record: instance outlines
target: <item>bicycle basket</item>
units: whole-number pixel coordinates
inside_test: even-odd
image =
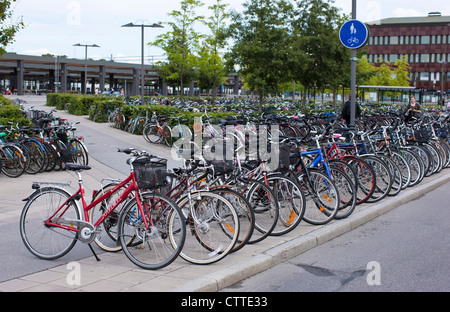
[[[233,161],[231,160],[218,160],[214,159],[214,160],[207,161],[207,164],[213,166],[214,174],[217,175],[222,175],[230,173],[233,171]]]
[[[157,158],[152,158],[146,157],[144,158],[140,158],[134,161],[133,164],[136,180],[137,184],[140,189],[155,189],[164,186],[167,182],[167,159]]]

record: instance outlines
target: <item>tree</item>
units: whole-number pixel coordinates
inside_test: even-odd
[[[267,0],[249,0],[243,4],[244,8],[243,13],[232,12],[232,22],[229,28],[229,34],[235,43],[227,54],[227,61],[232,64],[236,72],[242,75],[249,87],[250,91],[257,91],[259,95],[259,110],[262,111],[262,105],[265,97],[269,95],[275,95],[280,93],[280,83],[291,81],[289,67],[292,56],[290,46],[290,38],[288,29],[289,15],[292,11],[292,7],[289,2],[282,0],[273,1]]]
[[[297,0],[296,5],[295,14],[296,18],[292,24],[292,42],[295,51],[302,51],[301,57],[297,57],[292,67],[292,74],[295,80],[298,80],[306,89],[315,88],[323,90],[327,87],[332,87],[335,94],[337,86],[343,84],[342,77],[345,77],[350,57],[348,52],[339,41],[339,29],[343,22],[343,18],[339,14],[339,10],[331,4],[333,1],[317,0]],[[304,97],[303,106],[306,111],[306,102]]]
[[[168,61],[159,63],[161,70],[161,75],[165,81],[173,85],[179,86],[181,91],[181,100],[183,103],[184,90],[184,86],[190,83],[195,77],[195,73],[196,59],[195,54],[201,35],[194,29],[194,25],[205,18],[196,14],[195,10],[203,5],[202,1],[194,0],[184,0],[180,2],[181,9],[172,11],[168,15],[175,21],[167,22],[172,30],[164,34],[159,35],[154,42],[149,44],[162,48],[165,52]]]
[[[14,37],[20,29],[23,29],[24,25],[23,21],[19,20],[11,23],[12,16],[11,3],[17,0],[5,0],[0,2],[0,20],[1,24],[0,29],[0,56],[4,54],[6,51],[5,49],[8,44],[14,41]]]
[[[217,91],[217,86],[221,84],[224,80],[226,73],[225,65],[222,59],[221,54],[226,46],[226,28],[225,21],[229,16],[229,14],[225,12],[227,5],[222,3],[222,0],[216,0],[215,4],[208,7],[211,12],[212,10],[212,16],[203,22],[210,28],[211,34],[206,36],[199,52],[198,65],[198,84],[201,89],[212,89],[212,102],[215,99]]]
[[[379,66],[375,68],[375,75],[372,76],[370,80],[370,84],[380,86],[409,86],[410,81],[408,72],[410,68],[410,64],[406,61],[406,57],[397,60],[394,64],[388,61],[383,63]]]

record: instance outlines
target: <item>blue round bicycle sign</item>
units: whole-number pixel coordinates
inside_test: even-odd
[[[361,47],[365,44],[368,38],[369,34],[368,29],[365,24],[358,20],[349,20],[343,24],[340,30],[339,35],[341,43],[346,47],[350,49],[356,49]]]

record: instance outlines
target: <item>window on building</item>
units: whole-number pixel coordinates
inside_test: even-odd
[[[414,62],[417,63],[419,63],[419,54],[415,54]]]
[[[410,44],[414,44],[415,43],[415,39],[414,41],[415,37],[414,36],[410,36]]]
[[[404,44],[404,36],[399,36],[399,44],[402,45]]]
[[[437,36],[436,37],[436,44],[441,44],[441,36],[439,35]]]
[[[394,45],[400,44],[399,43],[399,37],[397,36],[390,36],[389,39],[389,44]]]
[[[414,61],[414,54],[410,54],[409,57],[409,63],[413,63]]]
[[[373,37],[373,43],[374,45],[378,45],[378,37]]]
[[[373,45],[373,37],[369,37],[368,45]]]
[[[389,38],[390,37],[386,36],[384,38],[384,45],[389,45],[390,43],[389,42]]]
[[[442,37],[442,44],[446,44],[447,42],[447,37],[448,36],[444,35]]]
[[[430,62],[433,63],[435,62],[435,54],[430,54]]]
[[[379,45],[383,45],[384,44],[384,40],[382,39],[385,37],[380,36],[379,38],[378,36]]]
[[[437,36],[433,35],[431,37],[431,44],[436,44],[436,37]]]
[[[394,63],[397,61],[398,57],[398,55],[396,54],[390,54],[389,57],[389,62]]]
[[[423,35],[425,36],[421,36],[421,42],[419,43],[424,44],[430,44],[430,36],[428,35]]]
[[[420,81],[429,81],[429,73],[427,72],[421,72],[420,75]]]
[[[420,36],[416,35],[418,36],[415,36],[415,44],[420,44]]]
[[[428,54],[421,54],[420,57],[420,62],[422,63],[426,63],[430,62],[430,55]]]
[[[409,44],[409,36],[404,36],[404,44]]]

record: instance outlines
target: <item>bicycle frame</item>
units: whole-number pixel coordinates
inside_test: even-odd
[[[78,182],[79,186],[78,190],[67,199],[44,223],[48,226],[58,227],[69,231],[78,232],[73,226],[55,223],[51,221],[58,215],[58,219],[63,216],[67,208],[64,208],[68,202],[77,198],[77,197],[81,197],[82,205],[82,210],[79,214],[83,216],[81,220],[70,220],[73,221],[82,221],[90,223],[88,212],[104,200],[120,190],[120,189],[128,184],[126,188],[116,201],[112,203],[93,225],[96,227],[100,225],[122,202],[126,200],[128,196],[131,192],[135,191],[135,198],[141,213],[144,213],[137,186],[134,171],[128,177],[113,188],[88,205],[86,203],[84,186],[79,172],[77,171],[79,178]],[[142,218],[147,229],[149,228],[146,218]]]

